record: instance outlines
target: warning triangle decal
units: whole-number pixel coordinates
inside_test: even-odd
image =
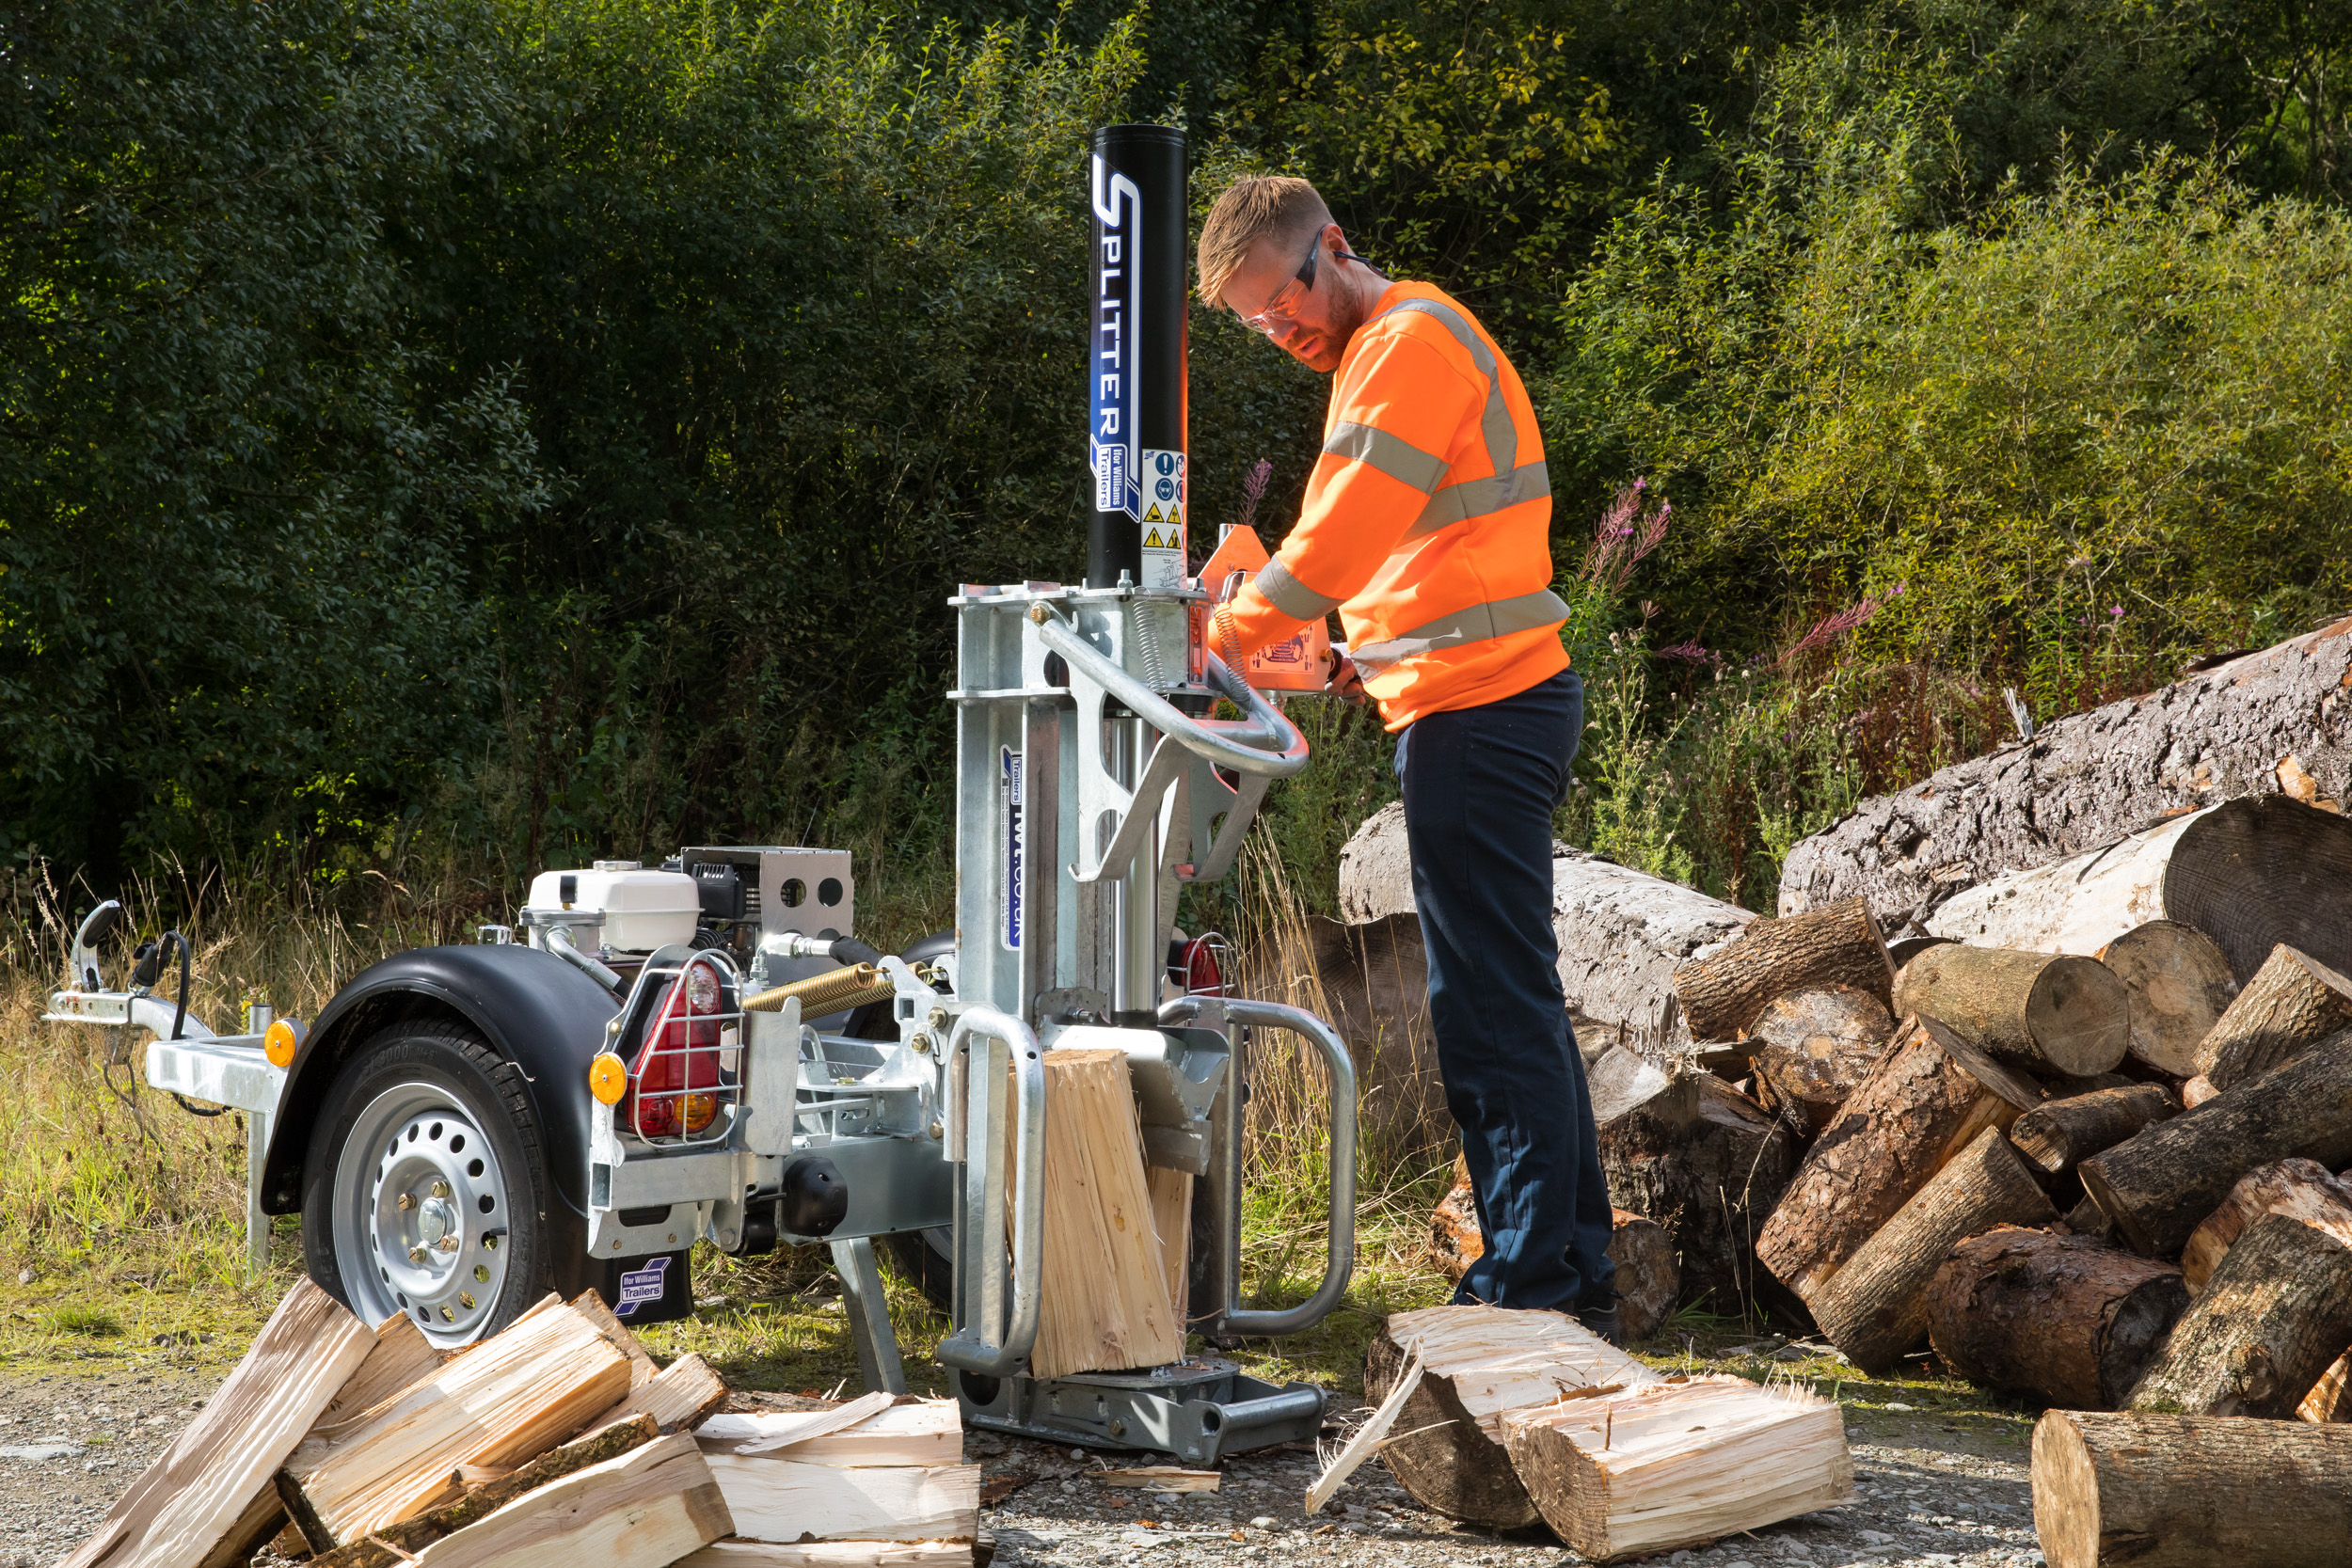
[[[1167,547],[1159,531],[1155,529],[1149,533],[1143,543],[1143,547],[1149,549],[1158,549]]]
[[[1150,508],[1143,520],[1148,524],[1156,524],[1163,520],[1162,513],[1155,501]]]

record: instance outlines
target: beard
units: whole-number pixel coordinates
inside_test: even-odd
[[[1325,322],[1283,345],[1295,357],[1319,374],[1335,372],[1343,360],[1349,343],[1368,314],[1368,308],[1353,292],[1334,298]]]

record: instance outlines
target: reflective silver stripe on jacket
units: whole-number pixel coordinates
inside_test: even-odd
[[[1453,308],[1432,300],[1407,298],[1380,315],[1404,311],[1426,315],[1443,326],[1463,346],[1489,385],[1488,396],[1481,418],[1482,433],[1494,474],[1435,491],[1436,477],[1442,477],[1443,464],[1427,483],[1419,483],[1381,463],[1373,465],[1425,492],[1436,492],[1404,539],[1414,540],[1452,525],[1549,494],[1547,470],[1542,460],[1518,466],[1517,428],[1503,397],[1498,360],[1470,323]],[[1337,431],[1324,450],[1353,457],[1360,453],[1339,445],[1343,436]],[[1341,433],[1363,430],[1369,427],[1350,424],[1340,426]],[[1407,443],[1394,441],[1406,451],[1422,456]]]
[[[1337,426],[1322,450],[1326,452],[1362,462],[1427,496],[1435,491],[1449,465],[1443,457],[1424,451],[1400,437],[1369,425],[1345,420]]]
[[[1272,561],[1256,575],[1254,581],[1259,591],[1279,611],[1296,620],[1309,621],[1319,619],[1343,603],[1340,598],[1315,594],[1297,581],[1279,561]]]
[[[1406,658],[1437,649],[1463,646],[1516,633],[1560,624],[1567,618],[1569,609],[1554,593],[1545,589],[1532,594],[1477,605],[1418,626],[1396,638],[1349,649],[1349,657],[1362,673],[1376,675]]]

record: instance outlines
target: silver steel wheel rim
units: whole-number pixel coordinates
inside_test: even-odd
[[[507,1188],[491,1140],[444,1087],[411,1082],[384,1090],[365,1107],[352,1126],[336,1168],[332,1223],[336,1260],[354,1307],[373,1326],[399,1313],[413,1319],[437,1346],[461,1345],[477,1338],[497,1306],[510,1256]]]

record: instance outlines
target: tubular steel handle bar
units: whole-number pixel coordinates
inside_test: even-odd
[[[1297,728],[1245,682],[1232,675],[1213,654],[1204,656],[1211,677],[1248,716],[1241,725],[1197,721],[1181,712],[1159,694],[1085,641],[1065,619],[1048,612],[1039,624],[1041,640],[1068,661],[1074,673],[1080,671],[1154,728],[1200,757],[1243,773],[1279,778],[1297,773],[1309,760],[1309,745]],[[1254,738],[1271,742],[1264,748],[1248,743]]]
[[[1322,1053],[1330,1077],[1330,1183],[1327,1216],[1327,1269],[1319,1287],[1306,1302],[1284,1310],[1242,1309],[1235,1302],[1224,1302],[1215,1331],[1237,1337],[1268,1337],[1298,1333],[1321,1321],[1341,1303],[1352,1276],[1357,1176],[1357,1079],[1351,1057],[1344,1043],[1327,1022],[1302,1009],[1260,1000],[1217,998],[1228,1022],[1280,1028],[1303,1037]],[[1186,997],[1166,1003],[1158,1014],[1162,1026],[1180,1026],[1192,1021],[1200,1011],[1202,999]],[[1238,1270],[1231,1276],[1238,1287]]]
[[[1046,1105],[1041,1049],[1033,1032],[1018,1020],[990,1007],[972,1007],[956,1019],[947,1048],[947,1060],[955,1063],[976,1038],[1002,1043],[1012,1067],[1018,1111],[1011,1256],[1011,1311],[1001,1343],[987,1338],[994,1324],[965,1322],[938,1347],[940,1362],[978,1375],[1005,1377],[1025,1369],[1039,1329],[1042,1272],[1042,1178]],[[1001,1195],[1001,1125],[977,1128],[966,1108],[966,1184],[976,1180]],[[1006,1266],[1002,1237],[1002,1196],[981,1202],[983,1231],[957,1248],[959,1267],[987,1268],[1001,1273]],[[979,1131],[986,1164],[980,1172],[971,1170],[969,1137]],[[967,1101],[982,1103],[986,1085],[966,1074]],[[959,1230],[971,1228],[970,1204],[959,1203]],[[960,1301],[964,1281],[957,1281]]]

